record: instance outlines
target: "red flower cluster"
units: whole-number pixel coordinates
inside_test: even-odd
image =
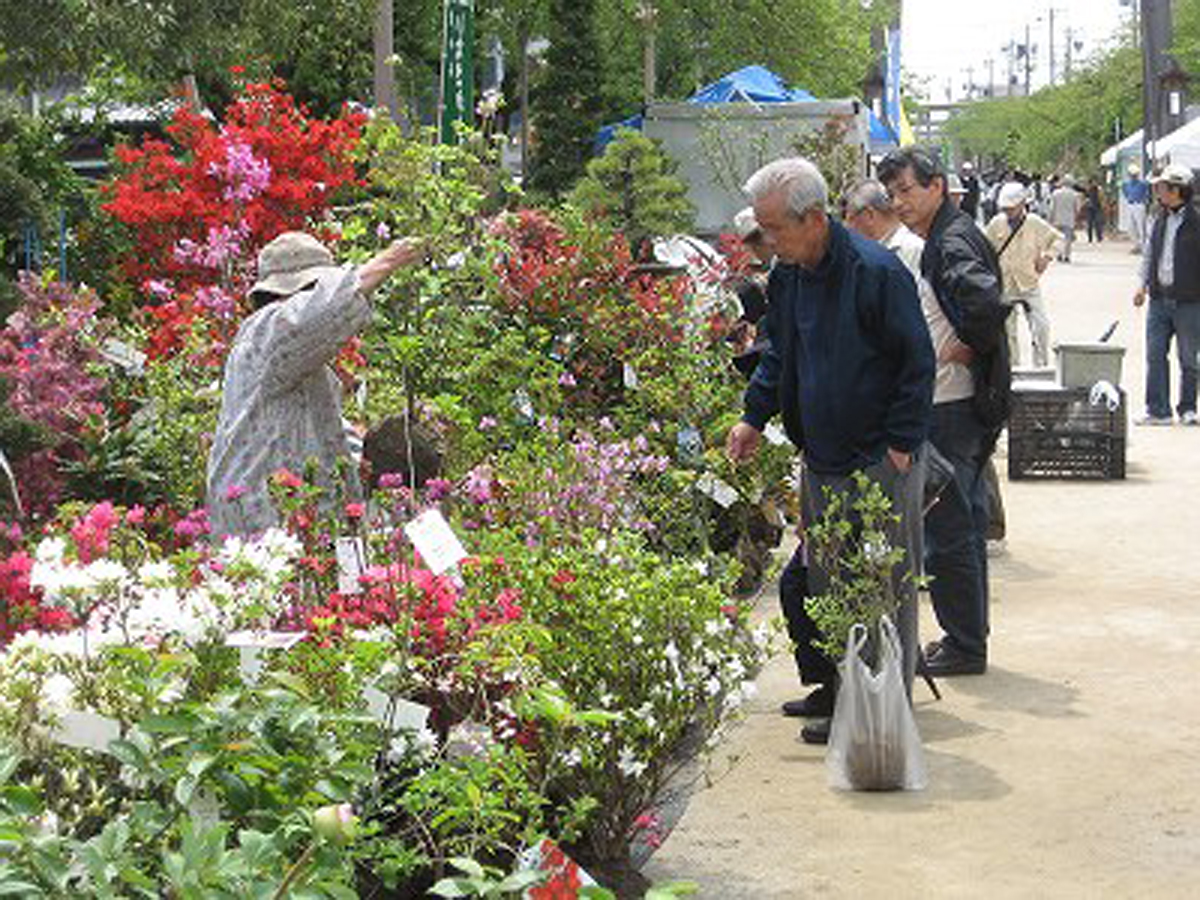
[[[358,629],[406,621],[418,652],[431,659],[456,651],[486,625],[515,621],[523,616],[518,588],[504,588],[496,592],[494,599],[471,608],[463,602],[467,592],[460,590],[450,578],[433,574],[428,569],[396,563],[392,565],[371,567],[361,578],[363,592],[358,594],[332,593],[323,604],[304,611],[302,618],[307,630],[332,636],[343,634],[347,628]]]
[[[200,299],[202,289],[219,286],[232,297],[240,297],[250,282],[251,262],[260,247],[282,231],[301,228],[327,211],[340,187],[358,182],[351,156],[365,122],[365,115],[347,112],[332,121],[313,119],[276,83],[246,85],[242,94],[228,107],[226,121],[219,126],[189,107],[180,110],[166,129],[171,141],[147,140],[139,147],[121,146],[116,154],[122,172],[106,189],[105,210],[129,227],[136,252],[127,255],[122,273],[139,288],[148,286],[162,303],[154,314],[157,329],[149,344],[152,357],[178,351],[193,322],[208,313]]]
[[[7,644],[14,635],[28,630],[47,631],[69,630],[74,624],[70,615],[65,609],[52,607],[44,609],[41,605],[41,592],[30,587],[29,578],[34,559],[22,550],[0,560],[0,646]]]

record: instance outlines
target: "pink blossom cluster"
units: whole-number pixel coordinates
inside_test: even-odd
[[[216,161],[209,162],[208,174],[224,180],[226,184],[221,195],[225,201],[245,202],[253,199],[264,191],[270,184],[272,172],[269,160],[255,156],[250,145],[231,138],[226,130],[222,128],[222,136],[227,138],[226,151],[226,158],[223,164]]]
[[[173,255],[176,262],[186,265],[193,265],[217,271],[222,270],[241,256],[243,246],[250,234],[250,229],[243,221],[233,225],[224,224],[208,228],[207,238],[202,243],[183,237],[174,246]]]

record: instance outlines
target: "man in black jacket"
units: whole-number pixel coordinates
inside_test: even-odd
[[[1144,425],[1169,425],[1173,422],[1170,401],[1170,372],[1168,354],[1172,335],[1175,339],[1181,372],[1178,411],[1181,424],[1194,426],[1200,424],[1197,414],[1197,353],[1200,349],[1200,219],[1192,203],[1193,181],[1192,171],[1183,165],[1167,165],[1152,182],[1160,213],[1155,218],[1142,259],[1140,286],[1134,297],[1134,306],[1141,306],[1149,294],[1146,328],[1147,375],[1145,400],[1147,413],[1136,421]]]
[[[801,489],[804,523],[819,520],[829,498],[827,491],[849,491],[854,471],[862,471],[885,488],[899,517],[892,535],[893,545],[905,547],[907,559],[892,574],[901,603],[896,622],[904,652],[906,685],[911,685],[916,659],[916,592],[910,575],[920,557],[920,510],[924,470],[917,452],[928,435],[935,358],[913,278],[892,252],[849,231],[826,215],[827,185],[817,168],[805,158],[788,158],[764,166],[745,184],[759,225],[777,260],[768,284],[768,342],[746,392],[744,415],[727,438],[727,453],[735,462],[750,458],[758,448],[765,424],[780,413],[788,436],[805,457]],[[800,732],[805,742],[824,743],[833,704],[833,664],[818,654],[803,656],[798,648],[802,682],[823,685],[784,714],[823,717]],[[804,617],[804,556],[801,548],[781,578],[781,598],[792,632]],[[815,595],[825,592],[826,575],[810,559],[807,588]]]
[[[926,570],[931,577],[930,592],[936,615],[945,635],[927,647],[922,673],[937,676],[981,674],[986,670],[989,625],[986,542],[988,511],[984,471],[1007,413],[1010,374],[1005,323],[1009,308],[1002,303],[1002,281],[995,251],[971,218],[955,208],[946,195],[946,176],[936,156],[917,148],[905,148],[889,154],[879,164],[878,177],[885,184],[901,221],[926,241],[920,266],[956,335],[939,347],[939,361],[967,364],[973,374],[971,396],[934,405],[930,441],[955,466],[954,484],[947,487],[925,518]]]

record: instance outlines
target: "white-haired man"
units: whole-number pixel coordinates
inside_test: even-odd
[[[337,267],[330,251],[315,238],[302,232],[285,232],[267,244],[258,256],[258,280],[248,293],[257,310],[241,324],[225,364],[222,405],[207,471],[207,502],[213,534],[219,538],[229,534],[249,535],[272,525],[279,519],[269,497],[267,478],[283,467],[298,473],[310,458],[318,461],[318,482],[331,491],[336,488],[335,468],[343,460],[351,500],[360,492],[357,475],[349,465],[350,453],[341,413],[341,385],[329,366],[347,340],[364,329],[371,320],[370,294],[397,269],[423,258],[422,242],[412,238],[399,239],[360,266]]]
[[[1020,358],[1017,310],[1023,310],[1031,335],[1034,367],[1048,367],[1049,361],[1050,322],[1046,305],[1040,290],[1040,278],[1054,256],[1060,254],[1062,241],[1059,231],[1035,213],[1027,209],[1027,191],[1019,182],[1009,182],[1002,187],[999,197],[1000,211],[988,223],[984,230],[1000,258],[1005,302],[1015,309],[1007,321],[1008,340],[1012,365],[1019,365]]]
[[[906,559],[893,575],[901,603],[897,615],[904,655],[906,684],[910,686],[916,664],[916,605],[912,573],[920,559],[923,462],[917,454],[929,431],[935,359],[912,275],[893,254],[831,220],[826,213],[828,194],[825,180],[814,165],[801,157],[778,160],[759,169],[745,185],[763,236],[778,259],[769,280],[769,343],[746,391],[743,419],[728,433],[727,452],[737,462],[756,453],[766,421],[780,413],[787,434],[804,456],[801,497],[804,522],[819,521],[832,491],[850,491],[853,473],[860,470],[884,487],[899,517],[892,539],[906,550]],[[800,635],[796,642],[802,682],[822,686],[784,713],[818,718],[800,732],[809,743],[824,743],[833,706],[834,662],[801,645],[814,635]],[[829,577],[810,560],[807,573],[799,550],[781,578],[781,598],[791,629],[803,615],[805,573],[811,594],[822,594]]]

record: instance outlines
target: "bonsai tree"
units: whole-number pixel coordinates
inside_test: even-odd
[[[691,227],[694,215],[693,207],[686,197],[686,186],[674,173],[678,165],[666,156],[652,139],[633,129],[620,129],[602,156],[589,162],[586,174],[578,183],[570,195],[570,201],[582,210],[605,221],[610,227],[625,234],[631,247],[638,248],[645,239],[658,235],[672,234]]]

